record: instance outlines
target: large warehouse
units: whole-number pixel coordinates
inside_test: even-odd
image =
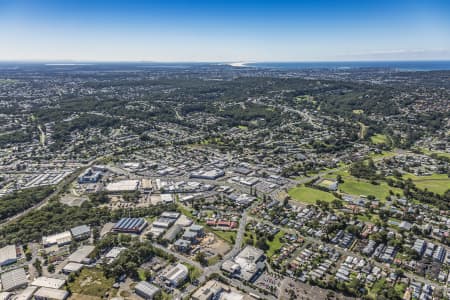
[[[156,286],[149,283],[145,281],[141,281],[135,286],[135,290],[136,294],[140,296],[145,299],[152,299],[160,293],[160,289]]]
[[[9,245],[0,249],[0,266],[2,267],[16,262],[17,260],[17,253],[16,246],[14,245]]]
[[[28,283],[28,281],[24,268],[21,268],[10,271],[4,273],[0,275],[2,286],[2,291],[9,291],[23,287],[25,287]]]
[[[177,287],[183,283],[184,283],[187,278],[189,273],[188,269],[185,265],[178,263],[178,264],[174,266],[175,267],[169,269],[162,275],[161,275],[163,280],[165,280],[167,284],[173,286],[173,287]]]
[[[110,192],[119,192],[134,191],[138,189],[139,187],[140,181],[138,180],[123,180],[116,182],[110,183],[106,186],[106,190]]]
[[[122,218],[120,221],[115,224],[112,230],[115,232],[132,233],[140,233],[147,225],[147,221],[143,218]]]
[[[70,244],[72,240],[72,236],[70,232],[71,231],[65,231],[60,233],[48,236],[43,236],[42,240],[44,247],[48,247],[57,244],[58,246],[62,246],[68,244]]]

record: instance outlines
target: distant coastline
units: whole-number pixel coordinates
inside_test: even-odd
[[[429,71],[450,70],[450,60],[443,61],[359,61],[337,62],[269,62],[247,63],[242,63],[238,66],[273,69],[286,70],[315,69],[339,69],[343,70],[348,69],[363,69],[367,68],[390,69],[398,71]]]
[[[22,67],[24,66],[70,68],[90,68],[94,66],[108,68],[115,66],[119,66],[123,68],[186,68],[202,66],[212,66],[216,65],[229,66],[239,68],[267,69],[287,71],[304,70],[340,70],[338,71],[361,69],[383,69],[397,71],[450,71],[450,60],[440,60],[438,61],[339,61],[295,62],[265,62],[245,61],[223,62],[150,62],[141,61],[137,62],[129,61],[108,62],[104,61],[47,61],[43,62],[35,61],[0,61],[0,69]]]
[[[250,63],[246,62],[234,62],[227,64],[233,67],[248,67],[248,64]]]

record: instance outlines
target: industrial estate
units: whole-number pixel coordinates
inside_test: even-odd
[[[313,69],[290,70],[213,64],[147,65],[129,63],[81,65],[9,64],[0,65],[0,299],[192,299],[197,300],[284,299],[447,299],[450,294],[450,177],[450,71],[406,72],[387,68]]]

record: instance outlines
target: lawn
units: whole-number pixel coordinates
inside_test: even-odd
[[[375,223],[380,220],[379,216],[375,214],[371,214],[370,217],[368,215],[364,214],[360,215],[358,215],[357,218],[359,221],[371,223]]]
[[[375,153],[370,153],[369,156],[371,158],[374,160],[386,158],[392,157],[396,155],[396,152],[390,151],[383,151],[383,152],[379,154]]]
[[[208,260],[208,265],[210,266],[216,264],[218,261],[219,263],[220,257],[217,255],[215,255],[213,256],[209,258],[208,258],[207,262]]]
[[[201,276],[202,272],[203,271],[189,264],[185,263],[183,263],[188,269],[189,273],[188,277],[190,282],[194,281],[196,279]]]
[[[374,144],[387,144],[388,142],[388,137],[386,135],[382,134],[376,134],[371,137],[371,142]]]
[[[384,278],[381,279],[375,282],[370,290],[369,295],[377,297],[376,296],[380,291],[386,287],[386,279]]]
[[[316,204],[316,200],[321,200],[325,201],[330,202],[335,199],[334,195],[333,194],[316,189],[308,187],[307,187],[303,185],[299,187],[292,188],[288,193],[292,198],[293,199],[297,201],[309,204]]]
[[[194,218],[192,214],[192,213],[191,209],[187,207],[180,203],[177,206],[177,207],[181,213],[182,214],[192,219]]]
[[[316,102],[312,96],[308,95],[301,95],[303,96],[299,96],[295,97],[295,100],[298,102],[309,102],[315,104],[316,104]]]
[[[399,284],[395,284],[394,288],[397,293],[399,296],[403,296],[404,293],[407,287],[406,284],[402,283],[397,283]]]
[[[362,139],[364,139],[367,133],[368,126],[362,123],[363,122],[358,122],[358,123],[360,126],[359,138]]]
[[[439,156],[443,156],[449,158],[450,158],[450,153],[437,151],[433,151],[423,148],[419,149],[425,154],[428,155],[435,154]]]
[[[106,278],[101,270],[93,268],[83,268],[79,276],[72,282],[68,283],[68,285],[72,293],[74,293],[97,297],[103,297],[108,291],[110,295],[115,294],[116,290],[111,287],[114,283],[114,278]]]
[[[138,276],[141,281],[145,281],[147,279],[146,277],[145,270],[140,268],[136,271],[138,271]]]
[[[282,243],[280,240],[284,235],[285,234],[283,231],[279,231],[274,237],[272,241],[267,241],[269,248],[266,252],[267,257],[269,257],[269,258],[273,256],[276,250],[280,249],[282,247]]]
[[[450,179],[447,174],[435,174],[428,176],[417,176],[413,174],[406,174],[402,177],[406,179],[411,178],[413,182],[418,188],[423,189],[427,188],[430,191],[440,194],[444,194],[450,187]]]
[[[235,244],[234,243],[236,236],[236,232],[234,231],[227,231],[213,230],[213,233],[222,239],[231,244]]]
[[[340,170],[328,175],[327,176],[335,178],[340,174],[344,182],[345,183],[340,184],[339,187],[340,192],[357,196],[362,195],[366,196],[370,195],[374,196],[381,201],[384,201],[387,196],[389,196],[389,189],[396,193],[402,194],[402,190],[397,188],[391,187],[385,182],[381,182],[377,185],[372,184],[368,181],[364,179],[359,179],[353,176],[351,176],[347,170]]]
[[[395,193],[400,192],[401,194],[401,190],[391,187],[386,183],[382,182],[377,185],[372,184],[363,180],[359,180],[354,177],[350,176],[343,179],[345,182],[339,185],[339,189],[341,192],[353,195],[362,195],[366,196],[371,195],[375,196],[379,201],[384,201],[387,196],[389,196],[389,190],[391,190]]]

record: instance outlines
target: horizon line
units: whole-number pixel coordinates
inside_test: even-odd
[[[0,59],[0,63],[75,63],[79,64],[84,63],[153,63],[157,64],[172,63],[213,64],[223,64],[240,63],[244,64],[277,63],[342,63],[365,62],[437,62],[450,62],[450,58],[441,58],[437,59],[366,59],[344,60],[239,60],[213,61],[179,61],[175,60],[171,61],[135,60],[84,60],[62,59],[58,60],[44,59],[19,59],[21,60],[14,59],[10,60],[6,59]]]

